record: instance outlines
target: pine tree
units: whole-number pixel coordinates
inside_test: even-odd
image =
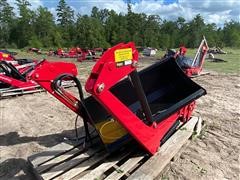
[[[27,46],[29,41],[34,34],[33,27],[33,23],[36,16],[35,12],[31,10],[30,9],[31,4],[26,0],[16,0],[16,4],[18,7],[20,17],[17,19],[16,26],[15,26],[11,35],[12,36],[12,40],[16,40],[16,43],[18,47],[22,48]]]
[[[75,31],[74,16],[74,12],[71,8],[71,7],[66,4],[65,0],[60,0],[58,5],[57,8],[57,16],[58,16],[57,20],[59,27],[60,32],[63,40],[63,45],[67,47],[73,46],[72,45],[75,38]]]
[[[10,33],[12,26],[14,22],[15,14],[13,12],[13,7],[11,7],[7,1],[8,0],[0,0],[0,32],[1,30],[0,37],[0,47],[5,47],[9,45],[10,39]]]
[[[74,12],[71,8],[71,7],[66,4],[65,0],[60,0],[56,10],[57,10],[57,14],[58,18],[57,20],[62,27],[66,27],[68,25],[73,23],[74,17]]]

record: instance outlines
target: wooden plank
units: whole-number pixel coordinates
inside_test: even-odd
[[[189,138],[186,142],[186,144],[185,142],[181,149],[177,152],[171,160],[173,162],[178,160],[183,152],[184,152],[186,147],[191,143],[191,138]]]
[[[144,158],[144,156],[142,155],[138,155],[140,156],[133,157],[129,159],[123,164],[114,171],[106,178],[104,179],[107,180],[120,179],[120,178],[135,166],[138,162]]]
[[[125,158],[129,155],[130,155],[131,152],[125,152],[127,153],[123,152],[125,153],[121,153],[117,155],[117,158],[116,156],[107,160],[87,174],[80,178],[85,179],[92,180],[97,179],[101,179],[103,175],[103,173],[113,166],[117,164],[120,161]]]
[[[196,125],[195,131],[197,136],[199,136],[201,132],[202,128],[202,118],[200,117],[198,117],[198,121]]]
[[[79,154],[84,152],[83,147],[82,149],[74,148],[76,149],[72,149],[72,150],[65,153],[55,158],[48,161],[40,166],[36,167],[36,171],[40,174],[45,171],[65,161],[66,161],[72,157],[77,156],[75,155],[79,155]]]
[[[174,134],[173,133],[172,137],[163,144],[158,152],[153,156],[131,175],[128,179],[131,180],[137,180],[135,179],[142,180],[151,180],[157,177],[164,168],[170,161],[174,156],[191,136],[193,132],[195,126],[198,120],[198,118],[196,117],[192,117],[183,127]]]
[[[96,153],[100,150],[100,147],[98,147],[94,149],[90,149],[90,150],[75,157],[63,163],[53,167],[53,168],[46,172],[41,175],[43,179],[51,179],[67,171],[72,168],[75,169],[74,167],[81,163],[90,158]]]
[[[33,155],[29,157],[28,156],[28,160],[33,167],[35,168],[37,167],[44,162],[57,156],[62,154],[68,150],[69,150],[73,149],[73,145],[72,145],[65,143],[61,143],[57,145],[50,148],[49,149],[49,150],[39,153]]]
[[[101,161],[102,161],[109,156],[109,154],[105,152],[107,151],[102,151],[102,152],[95,154],[94,155],[94,156],[90,158],[76,166],[70,169],[70,170],[58,177],[56,178],[59,180],[68,180],[73,178],[79,174],[87,169],[93,165]],[[81,179],[83,178],[78,178]]]

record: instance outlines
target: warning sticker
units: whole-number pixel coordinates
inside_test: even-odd
[[[128,48],[124,49],[121,49],[117,50],[114,52],[115,58],[115,62],[117,63],[119,62],[132,60],[133,56],[132,58],[132,48]]]

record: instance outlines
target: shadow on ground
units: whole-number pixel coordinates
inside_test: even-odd
[[[16,159],[17,158],[11,158],[13,159],[8,159],[0,163],[0,180],[10,180],[8,179],[15,180],[30,180],[34,179],[34,175],[29,171],[29,165],[27,161],[23,159],[20,158]]]
[[[0,135],[0,146],[7,146],[20,144],[32,142],[36,142],[40,145],[47,147],[51,147],[58,144],[58,143],[67,140],[65,139],[72,140],[76,140],[75,137],[75,129],[73,130],[69,130],[63,131],[60,133],[53,134],[36,137],[25,136],[21,136],[17,133],[19,132],[10,132],[6,134],[2,135]],[[82,127],[78,129],[79,137],[80,137],[84,136],[84,132],[83,127]],[[79,133],[80,132],[82,133]]]

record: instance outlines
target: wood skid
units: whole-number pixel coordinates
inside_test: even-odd
[[[121,179],[127,179],[131,180],[136,179],[140,179],[149,180],[158,177],[166,166],[193,134],[199,134],[202,121],[200,117],[192,117],[189,121],[180,127],[178,129],[161,147],[157,153],[153,156],[151,156],[140,148],[134,141],[114,152],[108,153],[103,147],[99,145],[97,140],[88,148],[83,148],[83,143],[80,142],[73,145],[70,143],[61,143],[48,149],[44,152],[40,152],[29,157],[28,160],[37,179],[45,179],[43,180],[52,179],[89,179],[87,180],[104,179],[114,180]]]

